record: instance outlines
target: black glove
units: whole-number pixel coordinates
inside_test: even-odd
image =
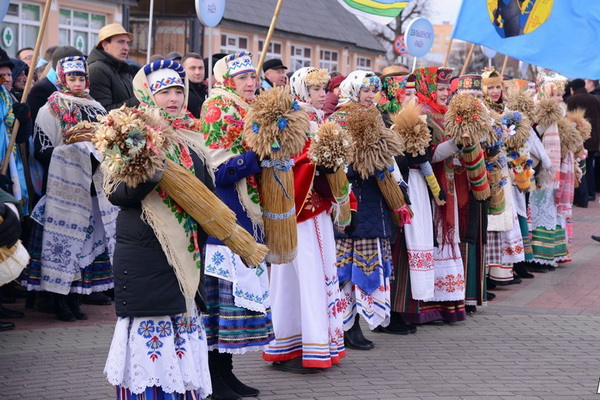
[[[440,200],[445,201],[447,200],[447,197],[445,191],[442,187],[440,187],[439,198]]]
[[[13,183],[9,176],[7,175],[0,174],[0,188],[5,191],[9,193],[12,193],[12,189]]]
[[[356,211],[351,211],[351,220],[350,225],[349,225],[345,228],[344,233],[347,235],[351,235],[356,229],[358,225],[358,216]]]
[[[418,154],[416,157],[411,154],[406,153],[406,155],[408,159],[409,164],[413,165],[416,164],[421,164],[426,162],[430,160],[427,154],[421,155],[422,154]]]
[[[31,110],[28,104],[26,103],[14,103],[13,106],[13,113],[15,117],[21,124],[25,124],[27,121],[31,119]]]
[[[500,151],[500,146],[491,146],[493,147],[486,148],[487,156],[489,158],[491,158],[497,155]]]
[[[20,237],[22,230],[19,218],[13,210],[9,207],[2,203],[0,203],[0,214],[3,218],[3,221],[0,225],[0,247],[4,246],[11,247],[17,242]]]
[[[336,169],[330,168],[325,167],[317,164],[316,169],[319,173],[319,175],[332,174],[336,172]]]

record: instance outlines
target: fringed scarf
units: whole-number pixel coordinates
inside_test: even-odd
[[[205,152],[210,155],[212,169],[215,170],[230,159],[250,150],[243,137],[244,118],[251,104],[236,93],[233,79],[227,71],[222,78],[222,82],[218,82],[211,91],[211,97],[204,102],[201,114],[202,126],[201,130],[203,135]],[[236,189],[240,202],[253,224],[256,232],[263,229],[262,211],[260,207],[257,176],[251,175],[237,182]]]

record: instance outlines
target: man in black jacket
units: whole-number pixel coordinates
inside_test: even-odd
[[[133,35],[125,30],[120,24],[114,23],[103,27],[99,32],[99,40],[96,46],[91,52],[88,59],[90,86],[90,95],[108,111],[120,107],[124,104],[128,106],[137,106],[139,102],[134,95],[132,84],[133,77],[129,65],[126,61],[129,54],[129,46]]]
[[[585,87],[585,81],[582,79],[575,79],[570,84],[572,94],[567,100],[567,104],[568,110],[582,109],[585,110],[585,117],[590,123],[592,127],[591,138],[584,142],[584,146],[588,152],[586,163],[586,173],[579,187],[575,191],[574,204],[581,207],[588,207],[588,201],[595,199],[595,172],[594,163],[596,154],[600,149],[600,102],[598,98],[588,92]]]
[[[184,55],[181,61],[189,80],[188,110],[192,113],[195,118],[199,119],[202,105],[207,96],[207,87],[204,83],[205,75],[205,69],[203,59],[199,54],[191,52]]]

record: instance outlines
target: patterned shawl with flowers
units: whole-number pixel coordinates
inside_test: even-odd
[[[186,298],[188,311],[192,305],[200,281],[201,263],[201,251],[198,241],[198,223],[186,212],[166,193],[157,185],[154,191],[147,195],[142,202],[142,217],[153,229],[170,264],[174,270],[183,294]],[[184,106],[178,116],[174,117],[165,111],[157,108],[150,90],[145,72],[142,68],[133,79],[134,92],[140,103],[140,108],[152,115],[159,115],[158,121],[164,127],[174,129],[175,142],[167,153],[167,157],[190,172],[194,173],[194,166],[190,151],[194,151],[201,159],[208,161],[203,149],[202,136],[190,129],[194,124],[186,110],[188,95],[188,83],[186,79]]]
[[[211,97],[204,102],[201,113],[203,138],[205,151],[210,154],[211,166],[214,170],[230,159],[250,150],[243,137],[244,118],[251,104],[236,93],[233,79],[228,72],[224,72],[221,82],[217,82],[211,91]],[[237,182],[236,189],[241,204],[256,227],[263,227],[262,212],[260,208],[257,177],[253,174]]]
[[[387,112],[391,114],[394,114],[400,111],[405,97],[406,89],[406,80],[409,76],[407,75],[400,76],[396,75],[394,76],[390,76],[382,79],[382,89],[380,93],[380,98],[377,105],[378,109],[382,112]]]

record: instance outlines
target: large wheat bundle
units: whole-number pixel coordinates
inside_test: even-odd
[[[311,160],[316,164],[336,171],[325,175],[337,204],[334,208],[334,219],[336,227],[341,230],[350,224],[351,218],[350,202],[349,201],[351,189],[343,166],[351,161],[353,153],[353,147],[352,140],[348,134],[343,129],[333,122],[326,122],[320,126],[318,131],[311,142],[308,154]]]
[[[263,92],[256,99],[244,119],[244,137],[247,143],[261,159],[262,169],[260,183],[261,202],[265,231],[265,242],[269,248],[267,261],[278,264],[290,262],[296,257],[297,247],[297,227],[294,197],[293,156],[301,152],[305,145],[310,128],[308,114],[302,109],[286,86]]]
[[[237,225],[235,213],[231,210],[193,174],[167,158],[166,153],[174,143],[174,131],[162,121],[159,110],[151,109],[146,112],[139,109],[121,107],[110,112],[100,119],[93,142],[97,148],[104,156],[102,167],[105,174],[105,189],[109,194],[121,181],[133,188],[153,177],[166,163],[166,168],[159,183],[162,189],[181,207],[194,218],[206,233],[224,242],[250,266],[257,266],[263,261],[268,250],[263,244],[258,244],[246,230]]]
[[[489,198],[491,194],[487,174],[483,150],[480,144],[481,140],[486,136],[491,128],[489,118],[486,113],[480,100],[470,94],[463,93],[454,96],[449,105],[445,118],[446,133],[453,139],[457,145],[463,146],[461,157],[465,165],[468,179],[471,185],[472,193],[477,200],[485,200]]]
[[[352,166],[364,180],[376,174],[377,183],[388,206],[392,211],[392,217],[396,225],[400,225],[399,213],[404,209],[408,208],[403,194],[398,183],[389,172],[393,169],[394,161],[393,157],[403,153],[404,145],[399,135],[383,126],[380,116],[376,108],[370,108],[354,107],[347,117],[347,128],[354,143],[355,149]]]

